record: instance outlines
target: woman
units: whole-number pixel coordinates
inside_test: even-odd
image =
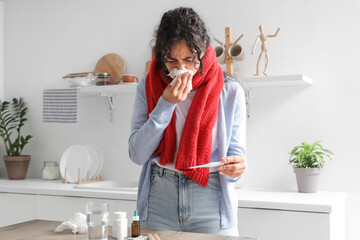
[[[129,139],[129,153],[132,161],[143,166],[140,178],[138,193],[138,208],[142,228],[196,232],[238,236],[237,225],[237,201],[234,184],[245,171],[245,123],[246,119],[244,94],[239,84],[226,78],[217,62],[215,51],[209,44],[210,40],[203,22],[195,11],[190,8],[178,8],[165,13],[156,32],[156,39],[154,49],[155,56],[152,61],[149,73],[138,84],[131,125],[131,135]],[[190,167],[220,161],[227,165],[210,168],[188,168]],[[170,83],[174,80],[167,75],[178,73],[176,83]]]

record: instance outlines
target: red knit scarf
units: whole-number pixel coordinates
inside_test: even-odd
[[[205,56],[203,60],[203,75],[199,76],[199,70],[192,79],[193,89],[197,89],[188,113],[184,126],[179,145],[175,166],[176,169],[182,171],[187,176],[197,182],[204,187],[206,187],[209,179],[209,168],[188,169],[188,167],[209,163],[212,149],[212,132],[217,119],[219,100],[221,92],[223,88],[224,80],[223,72],[217,61],[216,54],[213,48],[209,45]],[[148,115],[152,112],[167,85],[171,82],[171,78],[163,76],[162,72],[158,66],[155,58],[153,58],[151,63],[150,70],[146,78],[146,95],[148,110]],[[164,135],[155,153],[156,155],[160,155],[160,164],[165,165],[174,161],[175,148],[176,142],[176,113],[174,112],[171,121],[165,130]]]

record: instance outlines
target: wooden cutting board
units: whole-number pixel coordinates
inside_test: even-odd
[[[114,53],[110,53],[102,57],[98,62],[95,67],[94,72],[94,76],[98,73],[110,73],[110,84],[118,84],[121,80],[123,73],[124,75],[125,69],[125,64],[123,59],[119,55]]]

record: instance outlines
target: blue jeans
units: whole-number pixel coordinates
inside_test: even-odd
[[[148,215],[146,220],[141,222],[141,228],[203,233],[234,236],[238,236],[238,230],[236,226],[229,229],[221,228],[220,221],[220,210],[221,188],[219,176],[218,172],[209,173],[209,180],[208,184],[205,188],[181,173],[160,167],[154,163],[151,169],[151,183],[149,196]]]

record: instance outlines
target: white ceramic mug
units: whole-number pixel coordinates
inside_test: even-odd
[[[245,54],[243,48],[238,44],[234,44],[229,47],[228,52],[229,56],[231,56],[233,60],[240,61],[241,61],[245,58]]]
[[[220,64],[225,64],[226,62],[225,51],[224,47],[220,46],[216,46],[218,47],[215,47],[216,56],[219,63]]]

